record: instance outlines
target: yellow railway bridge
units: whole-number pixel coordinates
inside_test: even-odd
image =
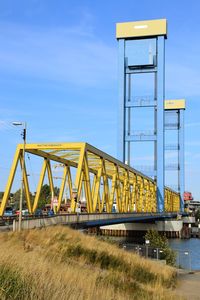
[[[23,144],[18,144],[10,172],[2,201],[0,208],[0,216],[3,216],[7,204],[9,199],[12,186],[15,176],[18,163],[23,170],[23,176],[24,190],[27,207],[30,214],[33,214],[37,209],[41,191],[46,173],[47,173],[50,188],[53,196],[54,190],[54,183],[52,173],[52,163],[58,163],[63,165],[63,174],[60,186],[58,198],[57,211],[59,212],[63,199],[64,191],[67,184],[71,201],[71,212],[74,213],[78,202],[83,194],[86,200],[87,214],[98,213],[112,213],[114,204],[118,213],[157,213],[156,186],[156,182],[147,176],[94,147],[86,143],[50,143],[40,144],[26,144],[24,149],[25,153],[39,157],[43,162],[35,195],[33,200],[31,197],[29,185],[29,176],[27,176],[26,164],[23,169]],[[165,187],[165,201],[164,205],[166,213],[170,213],[178,212],[180,208],[180,195],[169,188]],[[74,190],[76,190],[76,196],[74,196]]]

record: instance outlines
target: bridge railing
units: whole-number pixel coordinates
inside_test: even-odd
[[[52,195],[54,195],[54,179],[52,175],[52,166],[55,162],[61,164],[63,169],[59,191],[57,206],[58,212],[64,197],[64,191],[67,186],[70,197],[71,212],[75,212],[80,200],[84,198],[86,201],[87,213],[100,212],[112,212],[114,207],[117,212],[157,212],[156,189],[156,182],[149,177],[121,162],[113,157],[86,143],[59,143],[57,144],[26,144],[25,153],[39,157],[43,160],[43,163],[38,183],[37,190],[33,200],[30,191],[29,179],[25,165],[23,177],[24,190],[27,206],[29,213],[34,213],[37,209],[45,176],[47,174]],[[19,144],[16,151],[4,194],[0,208],[0,216],[2,216],[8,201],[18,165],[22,166],[23,158],[23,145]],[[179,211],[180,203],[180,198],[179,194],[166,187],[165,192],[165,211],[170,212],[175,212]]]

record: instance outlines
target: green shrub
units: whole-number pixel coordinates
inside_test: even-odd
[[[168,240],[166,237],[167,236],[161,236],[157,231],[153,230],[148,230],[148,231],[145,236],[145,239],[150,241],[150,246],[152,247],[159,248],[162,250],[161,257],[163,259],[165,259],[167,264],[173,266],[175,265],[176,259],[176,253],[169,247]]]

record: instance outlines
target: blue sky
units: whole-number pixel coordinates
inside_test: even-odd
[[[168,39],[166,43],[166,98],[187,98],[187,109],[185,113],[186,179],[186,190],[192,191],[196,199],[200,199],[199,183],[200,173],[200,119],[199,115],[200,107],[200,78],[199,74],[200,64],[200,41],[199,37],[200,27],[199,15],[200,5],[199,1],[139,1],[93,1],[17,0],[0,0],[0,7],[0,113],[0,132],[2,144],[0,148],[0,190],[4,189],[12,159],[17,144],[20,140],[20,130],[12,127],[10,123],[14,120],[27,121],[28,127],[27,142],[86,141],[115,156],[117,155],[117,119],[118,99],[117,76],[117,42],[115,38],[115,23],[119,22],[150,19],[167,18],[168,22]],[[138,165],[145,159],[141,155],[138,159]]]

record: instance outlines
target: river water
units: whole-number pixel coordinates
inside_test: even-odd
[[[171,248],[177,252],[177,265],[180,265],[182,268],[187,269],[196,270],[200,270],[200,239],[196,238],[186,239],[188,240],[180,239],[169,239],[169,244]]]
[[[193,270],[200,270],[200,239],[196,238],[193,238],[189,239],[168,239],[169,244],[170,248],[174,250],[176,253],[176,265],[184,269]],[[115,241],[119,244],[124,244],[128,243],[129,245],[142,244],[144,245],[144,239],[139,240],[137,241],[130,238],[122,237],[110,237],[110,239]]]

